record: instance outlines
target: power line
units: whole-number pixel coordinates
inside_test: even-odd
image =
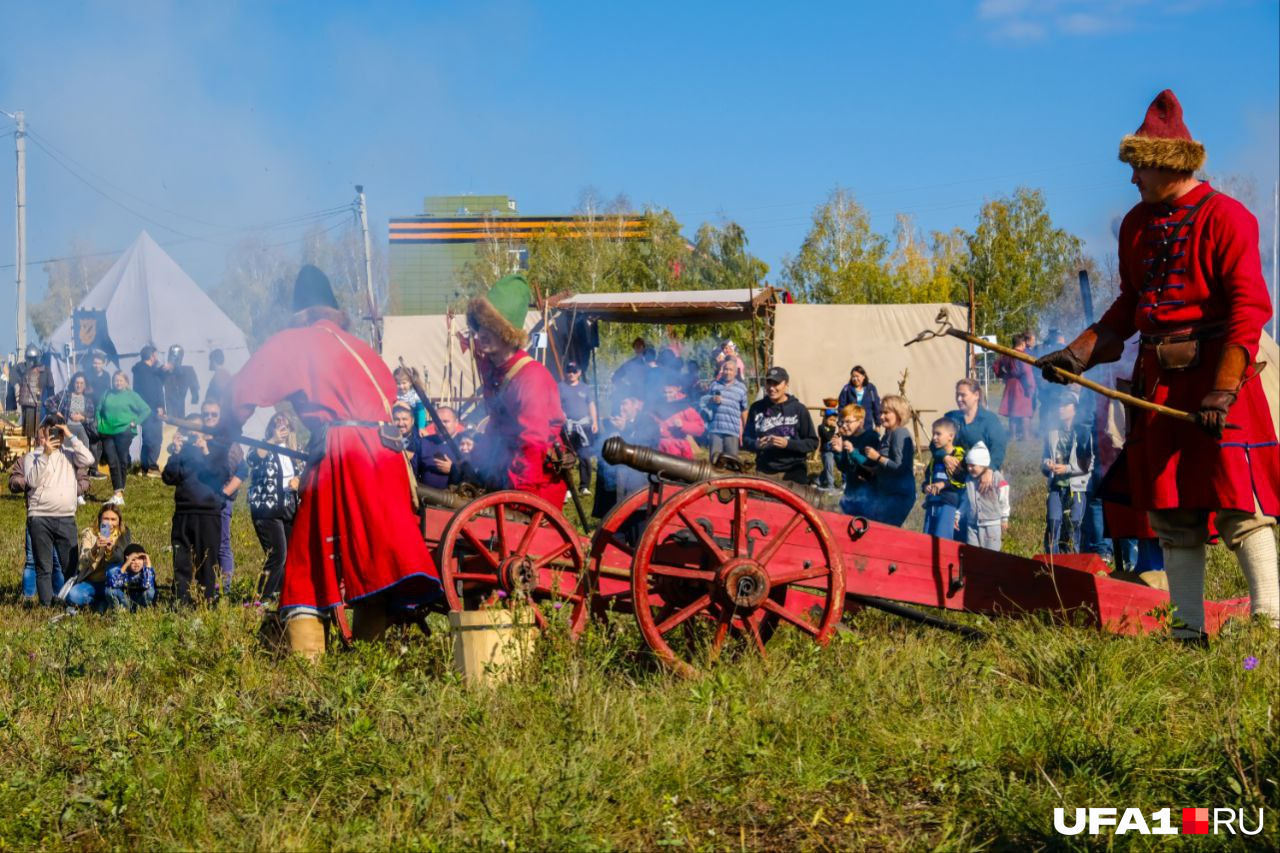
[[[103,184],[144,205],[173,216],[213,228],[226,231],[258,230],[277,223],[270,222],[259,225],[238,226],[212,222],[207,220],[164,207],[141,197],[126,188],[114,183],[72,157],[41,134],[28,130],[29,134],[39,140],[47,153],[56,152],[57,156],[78,167],[81,171],[93,176]],[[348,205],[298,215],[305,218],[314,214],[324,214],[352,208]],[[285,220],[280,220],[281,224],[292,222],[292,218]]]
[[[86,253],[41,259],[27,262],[27,266],[38,266],[46,264],[87,258],[119,255],[126,251],[127,247],[120,249]],[[353,224],[344,220],[336,223],[318,232],[308,232],[294,239],[263,245],[260,250],[280,247],[304,241],[316,236],[322,236],[336,230],[346,224]],[[159,243],[162,248],[166,248],[190,242],[190,239],[183,238]],[[0,264],[0,269],[15,269],[16,264]],[[341,213],[347,213],[346,207],[337,211]]]

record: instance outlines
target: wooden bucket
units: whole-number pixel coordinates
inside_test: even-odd
[[[454,611],[449,612],[449,621],[454,640],[454,669],[470,684],[495,683],[509,678],[531,654],[538,630],[527,608],[508,609],[503,606],[478,610]]]

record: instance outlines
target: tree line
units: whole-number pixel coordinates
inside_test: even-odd
[[[850,189],[837,187],[814,209],[809,227],[796,252],[784,258],[776,274],[750,250],[747,231],[737,222],[701,223],[691,237],[668,208],[650,208],[641,213],[646,239],[620,239],[624,224],[638,215],[625,195],[603,200],[590,190],[578,202],[578,223],[560,225],[522,245],[509,244],[497,230],[478,249],[477,258],[462,271],[458,285],[462,294],[476,294],[499,276],[522,266],[539,292],[611,292],[780,287],[806,303],[860,303],[967,302],[970,281],[976,295],[976,328],[1006,338],[1049,317],[1069,317],[1072,326],[1080,314],[1076,272],[1088,268],[1099,292],[1094,301],[1101,306],[1116,287],[1113,263],[1098,264],[1084,254],[1081,240],[1053,223],[1042,191],[1025,187],[982,204],[972,230],[922,233],[908,214],[898,214],[891,234],[876,233],[869,214]],[[229,251],[223,278],[210,294],[256,345],[287,322],[287,305],[293,277],[302,263],[314,263],[329,271],[340,299],[356,318],[366,316],[358,232],[353,228],[335,231],[316,228],[295,246],[271,245],[266,238],[249,237]],[[47,338],[111,264],[77,239],[72,245],[71,259],[45,265],[49,285],[44,299],[31,307],[32,322],[41,338]],[[387,291],[386,247],[375,245],[375,292],[384,299]],[[632,330],[615,330],[620,338]]]

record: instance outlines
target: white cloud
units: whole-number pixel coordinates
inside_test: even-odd
[[[1041,40],[1052,34],[1076,37],[1093,37],[1133,29],[1148,12],[1140,7],[1155,7],[1157,0],[1043,0],[1033,3],[1026,0],[979,0],[975,16],[988,24],[992,37],[1003,40],[1028,42]],[[1160,5],[1160,15],[1183,15],[1197,10],[1205,4],[1205,0],[1179,0],[1171,5]]]

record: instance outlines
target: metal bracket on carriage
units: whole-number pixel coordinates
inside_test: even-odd
[[[870,523],[867,518],[860,516],[855,516],[848,522],[847,533],[851,541],[856,541],[862,537],[869,529]]]
[[[947,597],[952,597],[964,588],[965,583],[963,571],[963,562],[947,564],[948,580],[949,578]]]

